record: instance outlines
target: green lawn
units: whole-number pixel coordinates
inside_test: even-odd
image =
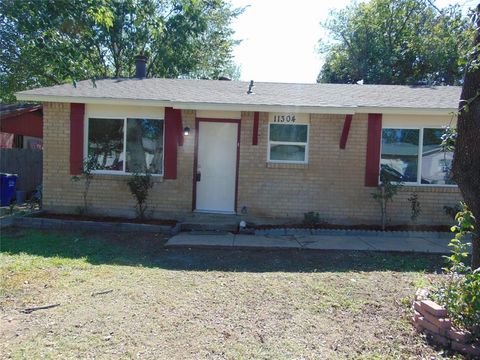
[[[327,251],[261,251],[186,249],[167,250],[163,248],[165,237],[148,234],[103,234],[12,230],[3,231],[1,239],[0,272],[2,281],[0,291],[1,326],[0,331],[0,357],[23,358],[56,358],[227,359],[355,359],[452,358],[427,344],[414,330],[409,322],[411,298],[417,287],[427,285],[439,276],[435,274],[443,264],[440,255],[425,255]],[[21,309],[59,303],[59,307],[23,314]],[[91,295],[106,290],[113,290],[105,294]]]

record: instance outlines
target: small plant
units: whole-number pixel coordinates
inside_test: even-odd
[[[381,181],[377,188],[375,192],[371,194],[374,200],[375,200],[380,204],[381,210],[381,220],[382,230],[385,231],[387,219],[387,208],[388,202],[393,201],[393,197],[397,194],[398,189],[401,185],[401,183],[395,183],[391,181],[388,177],[381,174]]]
[[[320,223],[321,222],[319,213],[317,212],[310,211],[305,213],[304,214],[303,224],[308,225],[315,225]]]
[[[410,203],[411,212],[411,216],[410,217],[414,225],[416,225],[419,214],[420,216],[421,211],[421,207],[420,203],[418,199],[418,194],[414,192],[408,199]]]
[[[452,249],[452,254],[445,257],[447,261],[448,265],[444,270],[447,276],[446,280],[442,282],[439,288],[433,294],[434,299],[446,307],[453,322],[458,326],[471,332],[474,339],[480,340],[480,269],[473,270],[467,265],[468,253],[471,243],[466,240],[474,231],[474,227],[475,219],[464,203],[461,203],[461,209],[456,216],[457,225],[453,226],[451,229],[455,234],[449,245]]]
[[[149,170],[142,174],[138,173],[134,173],[133,175],[127,183],[131,192],[134,197],[136,201],[135,209],[136,213],[138,219],[145,219],[145,212],[147,208],[146,201],[148,197],[149,190],[153,187],[153,184],[151,174]]]
[[[98,169],[97,161],[97,157],[89,156],[83,163],[81,170],[81,176],[72,176],[71,181],[77,182],[83,179],[84,181],[84,188],[82,193],[83,201],[83,205],[76,208],[76,212],[80,215],[86,215],[88,212],[88,194],[91,183],[93,179],[93,170]]]

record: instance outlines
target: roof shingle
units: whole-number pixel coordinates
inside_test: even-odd
[[[360,107],[438,109],[452,110],[457,108],[460,95],[461,88],[454,86],[439,86],[435,87],[421,86],[378,85],[334,84],[303,84],[258,82],[253,89],[254,94],[247,94],[249,82],[231,81],[152,78],[142,79],[131,78],[127,79],[111,79],[97,80],[94,87],[92,80],[78,81],[75,88],[72,84],[67,84],[24,91],[16,94],[22,100],[37,100],[39,96],[52,98],[59,97],[73,97],[82,102],[81,98],[164,101],[176,103],[203,104],[288,106],[297,107],[338,107],[353,108]]]

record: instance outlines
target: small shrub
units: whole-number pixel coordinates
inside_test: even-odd
[[[153,187],[151,174],[148,170],[142,174],[138,173],[134,173],[133,175],[127,183],[130,190],[136,201],[135,209],[136,213],[138,219],[145,219],[145,212],[147,208],[146,201],[148,197],[149,190]]]
[[[89,156],[82,164],[81,172],[81,176],[72,176],[70,181],[77,182],[83,179],[84,183],[84,187],[82,193],[83,205],[76,207],[75,212],[80,215],[86,215],[88,212],[88,194],[91,183],[94,177],[93,171],[98,169],[97,162],[97,158],[93,156]]]
[[[393,182],[386,176],[382,172],[381,177],[381,181],[377,188],[375,192],[371,194],[374,200],[378,202],[381,208],[381,220],[382,230],[385,231],[387,219],[387,208],[388,202],[393,201],[393,197],[397,194],[398,189],[401,185],[401,183],[397,183]]]
[[[418,194],[414,192],[408,199],[410,203],[411,212],[411,216],[410,217],[413,223],[416,224],[417,222],[418,216],[420,215],[421,211],[421,207],[420,203],[418,199]]]
[[[305,213],[304,214],[303,224],[308,225],[315,225],[320,223],[321,222],[319,213],[317,212],[310,211]]]
[[[456,216],[457,225],[452,227],[452,232],[455,232],[455,236],[451,241],[449,245],[452,249],[452,254],[446,257],[448,265],[444,270],[448,278],[441,283],[440,287],[432,294],[435,300],[446,307],[454,324],[471,332],[475,340],[480,340],[480,268],[473,271],[471,267],[465,264],[468,257],[468,251],[471,245],[466,239],[474,230],[474,226],[475,220],[472,213],[468,209],[465,204],[461,204],[462,209]]]

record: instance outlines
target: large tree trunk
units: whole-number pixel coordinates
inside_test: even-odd
[[[478,47],[480,47],[480,3],[477,7],[476,29],[476,33],[474,45],[476,47],[466,69],[461,97],[459,105],[459,110],[457,126],[457,137],[454,154],[453,163],[453,176],[460,189],[465,202],[473,214],[476,220],[475,231],[472,241],[472,269],[480,267],[480,154],[480,51]]]

